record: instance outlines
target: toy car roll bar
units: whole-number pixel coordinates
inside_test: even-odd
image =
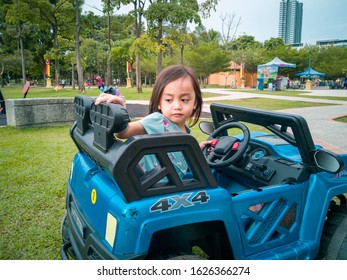
[[[76,96],[74,101],[75,107],[76,120],[70,130],[71,137],[80,151],[87,154],[92,159],[103,168],[107,168],[121,189],[124,196],[128,202],[140,199],[145,196],[150,196],[209,187],[212,188],[218,186],[195,138],[189,134],[177,133],[170,133],[154,135],[140,135],[132,137],[123,142],[114,137],[114,133],[119,129],[120,119],[127,115],[119,105],[110,103],[105,103],[95,106],[93,100],[85,96]],[[170,153],[181,152],[185,159],[189,167],[189,176],[180,178],[173,164],[170,159]],[[154,155],[159,161],[159,166],[144,176],[139,175],[137,171],[138,165],[141,159],[147,155]],[[166,183],[161,183],[164,178],[168,179]]]

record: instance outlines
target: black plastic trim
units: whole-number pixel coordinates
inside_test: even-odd
[[[252,108],[212,103],[210,109],[211,109],[211,113],[215,127],[217,128],[226,123],[232,121],[241,121],[263,126],[291,144],[298,147],[303,163],[311,167],[313,172],[317,172],[317,168],[313,156],[316,149],[306,121],[302,116],[287,114],[279,112],[261,110]],[[291,129],[293,134],[287,133],[289,127]]]
[[[201,188],[217,187],[217,184],[205,159],[198,143],[194,137],[188,134],[180,133],[168,133],[157,135],[148,134],[135,136],[130,138],[124,142],[118,140],[112,135],[118,128],[117,124],[123,113],[119,109],[119,105],[110,103],[103,103],[101,110],[106,117],[101,117],[98,121],[100,125],[93,121],[93,125],[89,125],[82,135],[78,127],[86,127],[86,125],[79,125],[78,122],[87,122],[87,117],[77,118],[77,123],[73,124],[70,131],[71,136],[79,150],[87,154],[97,165],[107,169],[113,176],[121,190],[125,198],[128,202],[140,199],[146,196],[160,195]],[[160,168],[147,176],[145,180],[141,180],[136,169],[140,160],[144,155],[155,155],[160,162]],[[192,175],[188,178],[180,179],[175,168],[170,159],[169,153],[178,151],[182,152],[187,162]],[[158,184],[158,181],[165,177],[169,179],[167,184]],[[95,113],[93,107],[100,107],[92,105],[91,115]],[[83,102],[84,106],[89,106],[89,102]],[[82,99],[88,98],[83,96]]]

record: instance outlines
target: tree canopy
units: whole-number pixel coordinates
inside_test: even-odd
[[[125,85],[129,77],[140,93],[142,84],[153,82],[158,72],[167,65],[180,63],[193,67],[203,81],[209,74],[224,71],[232,60],[239,64],[244,62],[246,72],[255,73],[257,65],[265,63],[278,55],[282,60],[297,64],[296,72],[302,71],[310,64],[317,71],[326,73],[329,79],[335,79],[347,75],[347,48],[339,47],[323,47],[307,45],[299,49],[286,45],[278,38],[270,38],[263,43],[256,41],[252,35],[237,36],[236,30],[241,23],[236,14],[229,16],[225,14],[220,16],[221,32],[211,29],[206,29],[202,24],[202,18],[209,17],[210,12],[215,9],[218,0],[103,0],[102,16],[89,11],[82,14],[83,1],[79,0],[0,0],[0,83],[4,85],[10,82],[22,83],[27,79],[34,80],[43,85],[46,78],[45,69],[45,59],[51,59],[52,79],[57,86],[61,79],[74,80],[76,58],[79,48],[79,59],[80,63],[78,76],[82,78],[79,83],[98,75],[107,78],[107,84],[114,79]],[[131,4],[133,9],[127,14],[120,14],[119,7]],[[79,34],[76,33],[77,21],[79,17]],[[288,76],[294,75],[293,70],[288,70]]]

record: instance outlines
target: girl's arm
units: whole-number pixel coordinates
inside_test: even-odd
[[[146,132],[143,127],[139,121],[134,121],[136,122],[132,122],[128,123],[128,126],[122,131],[118,133],[115,133],[116,137],[122,139],[126,139],[133,136],[142,134],[146,134]]]
[[[137,122],[130,122],[124,130],[118,133],[115,133],[116,138],[125,139],[136,135],[145,134],[146,132],[140,122],[136,121]],[[119,104],[124,107],[125,107],[125,103],[123,99],[121,97],[104,93],[101,93],[95,101],[95,105],[99,105],[99,104],[104,102],[111,103]]]

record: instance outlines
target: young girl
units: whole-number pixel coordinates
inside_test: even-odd
[[[149,106],[149,115],[138,121],[130,122],[124,130],[116,134],[117,138],[125,139],[135,135],[144,134],[160,134],[170,132],[174,132],[191,133],[188,125],[193,126],[198,122],[202,109],[202,96],[198,80],[194,71],[190,68],[179,65],[175,65],[164,69],[158,76],[154,85]],[[181,177],[187,169],[187,165],[181,152],[176,152],[170,155],[173,162]],[[103,102],[116,103],[125,106],[123,99],[117,96],[106,94],[102,94],[96,99],[95,104],[97,105]],[[212,141],[206,141],[200,144],[201,149]],[[145,166],[151,164],[142,163],[142,168],[149,170]],[[146,162],[149,162],[147,158]]]

